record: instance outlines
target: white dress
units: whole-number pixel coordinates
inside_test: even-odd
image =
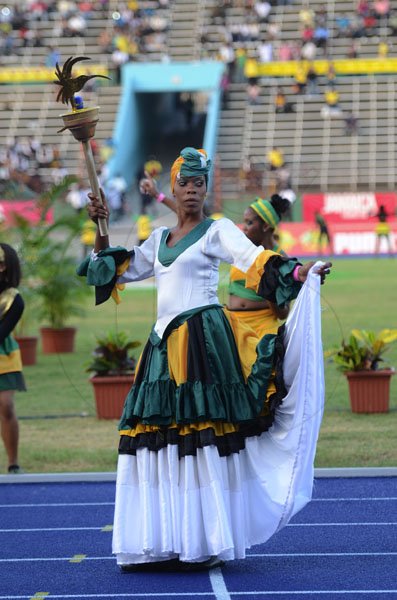
[[[222,457],[215,445],[205,445],[193,455],[179,456],[177,444],[169,444],[155,451],[146,447],[137,449],[135,454],[121,454],[118,461],[113,539],[113,550],[119,564],[154,562],[174,558],[191,562],[207,560],[212,555],[224,560],[243,559],[249,547],[264,542],[285,525],[311,498],[313,482],[313,466],[316,446],[323,410],[324,391],[320,307],[320,278],[313,268],[301,290],[287,319],[285,337],[284,379],[288,392],[281,405],[276,409],[273,426],[262,434],[245,438],[245,448]],[[206,305],[217,304],[218,267],[221,260],[235,265],[245,272],[263,249],[253,245],[231,221],[222,219],[212,223],[198,239],[179,253],[169,254],[170,264],[165,266],[168,249],[161,250],[161,239],[166,235],[163,228],[155,231],[145,244],[136,248],[129,267],[119,282],[134,281],[155,275],[158,288],[158,317],[154,330],[160,340],[170,322],[181,312]]]

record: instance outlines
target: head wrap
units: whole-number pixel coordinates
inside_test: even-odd
[[[250,208],[252,208],[262,220],[268,224],[274,229],[280,221],[280,217],[277,213],[272,205],[268,200],[257,197],[254,202],[250,204]]]
[[[201,149],[197,149],[190,147],[186,147],[180,152],[180,156],[176,159],[171,168],[171,173],[170,177],[171,181],[171,190],[174,191],[175,182],[178,175],[179,174],[185,177],[196,177],[201,175],[205,176],[206,184],[208,181],[208,175],[211,164],[211,160],[207,158],[207,154],[205,150]]]

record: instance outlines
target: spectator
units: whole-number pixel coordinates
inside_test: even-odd
[[[319,94],[318,83],[318,76],[313,63],[311,63],[308,68],[307,75],[307,84],[306,93],[308,97],[316,96]]]
[[[265,0],[259,0],[255,3],[254,8],[254,10],[258,18],[260,24],[261,23],[267,23],[269,19],[269,17],[271,10],[271,4]]]
[[[221,85],[221,90],[222,96],[221,98],[222,110],[227,110],[228,106],[230,89],[230,79],[229,74],[227,69],[225,69],[222,75],[221,82],[220,87]]]
[[[248,103],[251,105],[256,105],[259,103],[260,89],[257,78],[250,78],[248,82],[247,89],[247,93]]]
[[[344,127],[344,131],[345,135],[357,135],[359,131],[359,124],[357,116],[356,116],[351,112],[346,115],[346,116],[344,120],[345,125]]]
[[[45,59],[45,66],[48,67],[55,67],[57,63],[60,64],[61,62],[61,55],[59,51],[56,47],[52,46],[49,46],[47,55]]]
[[[103,185],[107,200],[111,210],[111,220],[115,222],[119,221],[125,213],[125,196],[127,188],[127,184],[124,178],[120,173],[116,173],[114,176],[106,180]]]
[[[258,48],[258,55],[259,61],[260,63],[264,63],[271,62],[273,58],[273,45],[271,41],[267,40],[261,43]]]
[[[339,92],[334,88],[327,88],[324,94],[325,106],[322,107],[321,112],[322,116],[325,117],[332,116],[336,116],[340,115],[341,111],[339,104]]]
[[[374,15],[378,20],[385,19],[387,20],[390,14],[390,0],[374,0],[373,5],[373,11]]]
[[[321,48],[323,51],[324,57],[327,53],[327,50],[328,42],[330,35],[330,31],[326,26],[322,26],[320,25],[315,29],[314,34],[314,41],[317,47],[317,48]]]
[[[302,60],[312,61],[315,59],[317,51],[317,47],[315,43],[314,42],[309,40],[304,43],[303,43],[300,54]]]
[[[303,28],[307,27],[314,28],[315,20],[315,12],[311,9],[308,1],[306,1],[303,5],[299,12],[299,21],[302,27]]]
[[[286,96],[281,86],[279,86],[275,95],[274,99],[275,113],[290,113],[295,112],[295,104],[287,101]]]
[[[304,61],[299,61],[297,64],[295,73],[294,78],[294,89],[295,93],[299,94],[303,94],[305,92],[307,84],[307,69],[306,65]]]
[[[286,42],[281,44],[279,48],[277,53],[279,62],[280,61],[288,61],[293,60],[294,56],[293,48],[291,42]]]
[[[277,147],[273,147],[272,149],[268,151],[266,156],[267,160],[268,168],[272,171],[276,171],[284,166],[284,155],[281,149]]]
[[[388,57],[389,51],[389,46],[387,41],[385,40],[380,40],[379,44],[378,45],[378,58],[382,59],[386,59]]]
[[[336,81],[336,73],[335,68],[333,62],[328,62],[327,66],[326,77],[326,82],[327,88],[332,89],[335,87]]]
[[[352,33],[351,28],[351,21],[349,15],[346,14],[336,15],[335,20],[336,31],[335,38],[343,38],[350,37],[351,33]]]
[[[350,59],[355,59],[359,57],[358,47],[359,48],[357,41],[353,40],[352,40],[348,47],[346,57]]]

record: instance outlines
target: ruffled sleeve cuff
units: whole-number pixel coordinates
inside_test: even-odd
[[[118,291],[124,288],[124,284],[118,284],[117,280],[128,268],[133,251],[128,251],[122,247],[118,246],[116,247],[110,247],[86,258],[77,268],[77,274],[87,278],[87,284],[95,287],[95,301],[96,305],[103,303],[112,296],[116,303],[120,302]]]
[[[301,282],[294,280],[293,276],[293,272],[296,266],[300,263],[294,258],[287,258],[273,252],[265,251],[259,255],[246,273],[246,287],[255,291],[258,295],[280,307],[297,297],[302,286]]]

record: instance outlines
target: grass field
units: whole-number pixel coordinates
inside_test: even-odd
[[[16,402],[20,423],[20,462],[26,472],[114,471],[116,465],[118,436],[116,421],[101,421],[96,419],[93,392],[84,368],[94,347],[96,335],[113,328],[126,331],[134,338],[144,343],[155,318],[155,292],[151,289],[137,286],[124,292],[122,303],[117,307],[112,301],[98,307],[88,305],[86,318],[70,323],[77,326],[76,350],[73,354],[53,355],[39,355],[37,366],[24,368],[29,392],[18,394]],[[393,259],[380,258],[364,260],[342,259],[334,261],[333,271],[322,291],[324,350],[336,344],[354,328],[378,329],[397,327],[397,262]],[[333,364],[326,362],[326,398],[325,411],[315,463],[317,467],[397,466],[397,377],[392,378],[390,413],[370,415],[351,414],[349,404],[347,384],[344,376],[337,372]],[[223,269],[221,278],[220,301],[226,302],[227,269]],[[391,364],[397,367],[397,345],[386,357]],[[0,451],[0,463],[5,468],[5,455],[2,445]]]

